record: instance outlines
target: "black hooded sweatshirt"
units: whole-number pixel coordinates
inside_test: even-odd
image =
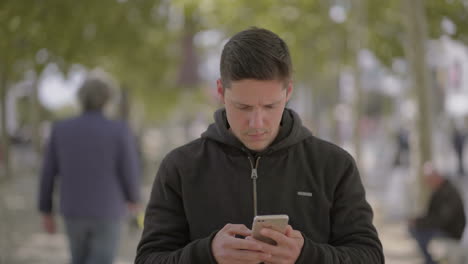
[[[215,234],[228,223],[243,224],[250,228],[256,211],[258,215],[275,214],[288,214],[292,228],[302,232],[304,243],[301,253],[296,263],[356,263],[373,264],[384,263],[382,247],[375,228],[372,223],[373,213],[365,198],[365,194],[355,162],[349,154],[337,146],[314,137],[302,124],[297,114],[291,110],[285,109],[279,134],[273,143],[265,150],[259,153],[252,153],[230,132],[224,108],[215,112],[215,123],[210,125],[200,138],[169,153],[162,162],[156,177],[146,211],[143,234],[139,244],[135,264],[164,263],[216,263],[211,250],[211,242]]]

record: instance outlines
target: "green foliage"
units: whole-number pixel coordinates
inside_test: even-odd
[[[367,10],[368,19],[367,21],[369,41],[369,47],[385,65],[391,65],[393,59],[397,57],[404,57],[404,50],[403,46],[404,36],[403,20],[401,12],[400,2],[399,0],[385,1],[377,1],[367,0],[368,9]]]
[[[427,12],[429,27],[429,33],[431,38],[437,38],[444,33],[441,25],[444,18],[451,20],[456,26],[456,33],[453,37],[462,41],[468,44],[468,27],[467,29],[466,24],[468,17],[468,2],[461,0],[427,0],[426,7]]]
[[[318,78],[323,79],[319,82],[333,84],[340,65],[351,64],[354,57],[348,43],[354,31],[349,26],[349,19],[343,24],[333,23],[328,15],[331,1],[315,0],[289,0],[281,1],[259,0],[255,1],[247,0],[126,0],[77,1],[67,0],[34,0],[30,1],[4,0],[0,3],[0,62],[12,66],[11,80],[19,80],[27,69],[33,69],[39,73],[47,63],[56,63],[65,74],[72,64],[82,64],[89,68],[101,67],[116,77],[119,82],[131,89],[137,100],[145,105],[145,109],[152,113],[165,113],[175,106],[181,89],[176,87],[177,74],[182,62],[180,44],[185,33],[184,25],[197,32],[209,29],[219,30],[227,36],[251,26],[265,27],[279,34],[288,42],[293,58],[296,82],[312,86],[311,82]],[[367,46],[388,66],[395,57],[403,57],[404,32],[402,23],[401,0],[376,1],[366,0],[365,22]],[[440,25],[443,18],[448,17],[457,27],[455,38],[466,41],[468,37],[468,27],[464,26],[468,14],[466,4],[460,0],[426,0],[430,35],[434,39],[442,34]],[[333,90],[321,86],[322,94],[336,94]],[[353,1],[344,2],[350,4],[348,12],[353,12]]]

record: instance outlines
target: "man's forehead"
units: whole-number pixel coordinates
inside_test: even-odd
[[[266,104],[264,105],[280,103],[284,100],[287,95],[285,90],[278,93],[257,94],[253,93],[248,93],[240,94],[229,90],[232,89],[227,89],[225,93],[225,98],[233,103],[247,105],[252,105],[260,103],[261,104]]]
[[[261,80],[246,79],[246,80],[235,81],[231,82],[230,88],[225,89],[225,93],[227,93],[234,99],[238,100],[242,99],[257,98],[263,98],[273,100],[278,100],[282,99],[285,95],[287,90],[282,81],[273,80],[269,80],[265,81]]]
[[[236,87],[253,86],[251,85],[258,86],[267,86],[272,87],[272,86],[276,87],[280,87],[284,89],[288,87],[288,85],[290,82],[290,80],[278,79],[272,79],[264,80],[258,79],[249,78],[245,79],[235,80],[231,80],[227,83],[230,89],[232,87]]]

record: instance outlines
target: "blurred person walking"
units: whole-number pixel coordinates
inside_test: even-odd
[[[426,182],[432,191],[428,208],[426,214],[415,219],[410,220],[409,227],[409,231],[411,235],[416,241],[425,259],[426,264],[436,263],[433,259],[428,249],[429,244],[432,239],[436,237],[448,237],[457,240],[461,239],[466,223],[463,201],[458,191],[455,187],[449,180],[445,178],[436,170],[431,162],[426,162],[423,167],[423,171]]]
[[[111,86],[101,78],[93,77],[88,77],[80,88],[78,96],[84,112],[76,117],[58,122],[53,125],[46,151],[40,178],[39,193],[39,209],[42,214],[43,227],[49,233],[56,232],[55,210],[53,204],[54,182],[59,181],[60,205],[60,212],[63,217],[71,254],[72,264],[109,264],[113,262],[119,243],[121,228],[128,210],[133,211],[137,209],[140,198],[140,175],[138,157],[134,139],[126,123],[110,120],[102,114],[104,107],[111,97]]]
[[[457,173],[461,176],[465,175],[464,164],[464,147],[466,139],[466,133],[463,129],[463,126],[455,124],[454,123],[452,134],[452,143],[456,154],[457,160]]]
[[[398,167],[402,166],[407,167],[409,166],[410,148],[409,137],[409,131],[401,125],[396,133],[396,152],[393,165],[395,166],[393,167]]]

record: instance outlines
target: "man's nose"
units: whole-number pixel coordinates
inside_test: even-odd
[[[254,110],[251,114],[249,122],[249,127],[252,128],[263,128],[263,121],[264,115],[261,110]]]

